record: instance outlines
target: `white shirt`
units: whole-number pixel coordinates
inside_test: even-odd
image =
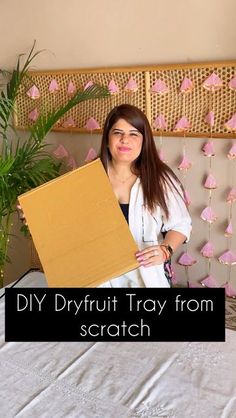
[[[139,177],[131,189],[129,207],[129,227],[134,239],[138,246],[139,250],[141,250],[152,245],[156,245],[161,242],[160,233],[171,230],[179,232],[186,236],[186,241],[188,241],[191,233],[191,219],[187,209],[183,200],[176,190],[167,186],[167,204],[169,212],[169,216],[168,220],[159,206],[156,209],[152,214],[144,205],[144,200],[142,188]],[[140,267],[125,274],[102,284],[100,287],[170,287],[164,271],[164,265],[162,264],[149,267]],[[178,190],[182,193],[180,187],[174,182]]]

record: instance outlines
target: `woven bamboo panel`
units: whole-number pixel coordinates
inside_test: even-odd
[[[67,88],[70,81],[75,85],[78,90],[83,90],[85,85],[90,81],[107,87],[112,78],[119,87],[119,92],[107,98],[102,99],[90,100],[83,102],[76,106],[67,113],[64,118],[60,120],[60,125],[53,130],[66,131],[77,131],[86,132],[85,126],[88,119],[92,116],[98,122],[101,127],[103,126],[106,116],[113,107],[121,103],[129,103],[135,105],[145,112],[145,79],[144,72],[140,71],[120,72],[91,72],[75,71],[73,72],[35,73],[31,71],[30,76],[32,81],[27,84],[22,90],[17,102],[17,119],[16,124],[18,128],[25,128],[31,124],[28,118],[28,114],[36,107],[41,112],[50,111],[67,102],[69,97],[67,93]],[[32,100],[26,93],[33,84],[37,86],[41,94],[40,98],[36,100]],[[131,77],[135,78],[138,88],[137,92],[127,93],[124,88]],[[54,78],[60,86],[59,91],[55,93],[50,93],[48,89],[50,83]],[[64,122],[69,116],[76,122],[76,127],[70,128],[62,128]]]
[[[214,126],[212,130],[212,136],[217,137],[226,136],[231,136],[224,126],[224,123],[229,120],[236,111],[236,92],[227,87],[229,82],[235,75],[236,69],[236,62],[235,65],[221,65],[184,68],[166,69],[154,71],[150,72],[150,86],[153,86],[155,80],[159,78],[164,81],[169,88],[169,92],[163,95],[150,93],[151,125],[160,112],[164,116],[167,123],[167,131],[164,135],[176,135],[173,130],[176,123],[182,116],[186,116],[191,124],[191,128],[186,133],[187,136],[209,136],[210,131],[210,127],[204,120],[207,113],[211,110],[214,112]],[[223,87],[213,93],[208,91],[202,87],[202,83],[212,74],[214,72],[219,76],[223,83]],[[180,87],[182,82],[185,77],[189,78],[193,83],[194,87],[191,93],[184,94],[179,92]],[[182,133],[177,135],[183,135]]]
[[[15,123],[17,128],[25,129],[33,123],[29,121],[28,114],[36,107],[41,112],[50,111],[68,101],[67,87],[71,80],[77,89],[83,90],[88,80],[106,87],[112,79],[119,86],[119,92],[107,98],[86,101],[73,108],[60,122],[54,129],[55,131],[84,132],[88,131],[85,127],[87,120],[91,117],[95,118],[102,129],[107,113],[117,104],[128,103],[135,105],[145,112],[152,126],[155,119],[160,113],[164,115],[168,128],[160,134],[168,136],[184,136],[183,133],[174,132],[174,126],[182,116],[186,116],[192,126],[184,135],[195,137],[210,136],[210,128],[204,120],[206,115],[210,110],[214,111],[215,121],[211,134],[212,137],[235,137],[236,134],[226,130],[224,123],[229,120],[236,111],[236,92],[228,87],[228,83],[236,75],[236,61],[217,63],[207,63],[159,66],[118,68],[52,71],[40,72],[30,72],[31,79],[22,89],[17,102],[17,117]],[[203,89],[202,84],[212,72],[216,73],[223,82],[223,87],[213,93]],[[170,90],[164,94],[151,93],[150,89],[158,78],[165,82]],[[190,78],[193,83],[194,87],[191,93],[183,94],[178,91],[185,76]],[[40,99],[33,100],[25,94],[34,83],[40,91]],[[131,76],[136,81],[138,88],[137,92],[127,93],[124,89]],[[49,83],[55,78],[59,86],[59,91],[55,93],[49,93]],[[62,125],[68,117],[72,118],[77,126],[64,129]],[[153,129],[154,134],[158,135],[161,133]]]

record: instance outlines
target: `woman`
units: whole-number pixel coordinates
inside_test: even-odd
[[[191,220],[183,199],[183,194],[181,184],[171,169],[161,161],[158,155],[149,122],[143,112],[136,107],[128,104],[124,104],[114,108],[108,115],[105,122],[102,140],[100,157],[108,175],[115,194],[119,202],[132,234],[139,248],[136,257],[141,267],[102,285],[106,287],[170,287],[170,270],[168,274],[169,261],[174,251],[184,242],[189,239],[191,228]]]

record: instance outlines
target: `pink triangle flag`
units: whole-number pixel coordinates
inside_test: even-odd
[[[227,237],[231,237],[233,234],[233,229],[232,222],[230,221],[224,233],[225,236]]]
[[[76,87],[72,81],[69,81],[69,83],[67,89],[67,94],[69,95],[73,95],[76,91]]]
[[[191,168],[192,167],[192,163],[190,161],[187,156],[184,155],[181,161],[181,162],[177,168],[180,170],[187,170]]]
[[[97,152],[93,149],[95,148],[90,148],[85,159],[85,163],[86,161],[87,163],[92,161],[96,159],[98,157]]]
[[[214,247],[212,243],[211,242],[207,242],[202,248],[200,251],[203,256],[204,257],[208,258],[212,258],[214,255]]]
[[[232,203],[236,201],[236,187],[233,187],[228,194],[226,200],[227,202]]]
[[[215,112],[211,111],[205,116],[205,122],[211,127],[215,126],[214,125],[214,113]]]
[[[202,151],[203,151],[205,156],[210,157],[211,157],[215,155],[214,146],[213,142],[211,141],[209,142],[208,142],[203,146]]]
[[[174,131],[178,132],[182,132],[188,130],[191,126],[190,122],[188,120],[184,115],[183,117],[180,118],[182,119],[179,119],[174,128]]]
[[[230,89],[235,91],[236,89],[236,74],[230,81],[228,85]]]
[[[236,112],[224,125],[225,128],[229,131],[235,132],[236,130]]]
[[[232,287],[230,284],[230,282],[229,284],[228,282],[224,284],[220,287],[224,287],[225,289],[226,296],[235,298],[236,296],[236,292]]]
[[[222,254],[218,259],[220,262],[221,263],[227,265],[232,265],[236,264],[236,255],[230,250],[228,250]]]
[[[91,131],[98,129],[100,129],[100,127],[98,123],[95,119],[91,117],[91,118],[88,119],[86,123],[86,128]]]
[[[205,184],[204,182],[204,187],[208,189],[216,189],[217,187],[217,182],[215,178],[212,174],[209,174],[206,179]]]
[[[138,90],[138,87],[136,82],[131,76],[128,82],[124,88],[125,91],[130,93],[135,92]]]
[[[217,217],[215,213],[211,207],[206,207],[202,212],[200,216],[203,220],[208,222],[210,223],[214,222],[217,218]]]
[[[76,125],[76,124],[73,118],[72,117],[68,117],[63,123],[62,125],[64,128],[68,128],[75,127]]]
[[[108,89],[111,94],[115,94],[119,92],[119,88],[118,86],[113,79],[109,82]]]
[[[188,285],[189,288],[202,288],[202,287],[199,283],[193,282],[189,282]]]
[[[202,285],[210,288],[217,288],[220,286],[217,283],[215,278],[211,275],[207,276],[205,279],[204,278],[201,282]]]
[[[203,86],[205,89],[210,91],[213,92],[217,90],[223,86],[223,85],[222,81],[218,75],[213,72],[203,83]]]
[[[153,123],[153,127],[157,130],[161,130],[161,131],[167,128],[167,124],[163,115],[161,114],[159,114],[156,118]]]
[[[57,79],[52,79],[49,85],[49,92],[51,93],[55,93],[59,90],[59,86],[56,80]]]
[[[232,160],[236,158],[236,143],[234,143],[230,149],[227,155],[228,159]]]
[[[40,98],[40,93],[38,88],[34,85],[27,91],[26,95],[27,94],[31,99],[35,100]]]
[[[65,147],[61,144],[56,148],[57,149],[53,151],[53,155],[57,158],[60,159],[66,157],[68,157],[68,152]]]
[[[160,79],[157,79],[154,84],[150,90],[151,93],[165,94],[166,93],[170,90],[169,89],[165,82]]]
[[[69,168],[72,170],[76,169],[77,167],[76,161],[75,161],[74,157],[70,156],[67,162],[68,169]]]
[[[182,82],[180,89],[180,92],[183,93],[190,93],[193,89],[193,83],[189,78],[185,77]]]
[[[39,116],[39,112],[37,108],[36,108],[32,110],[28,115],[29,120],[33,121],[33,122],[37,121],[37,120]]]
[[[177,261],[178,263],[179,264],[188,267],[186,266],[191,266],[195,264],[198,261],[196,260],[190,255],[186,252],[184,252]]]

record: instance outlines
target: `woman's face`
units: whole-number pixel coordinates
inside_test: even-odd
[[[133,126],[123,119],[119,119],[112,127],[110,130],[108,138],[108,146],[113,160],[117,162],[122,162],[131,163],[137,159],[140,154],[142,147],[143,139],[143,135]]]

